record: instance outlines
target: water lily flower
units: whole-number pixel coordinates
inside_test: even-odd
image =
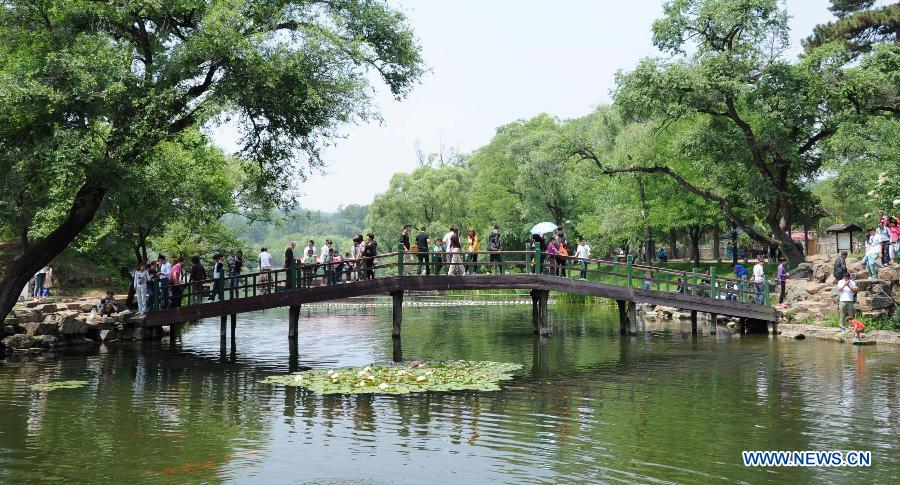
[[[371,367],[370,366],[366,366],[363,370],[365,372],[369,372],[371,371]]]
[[[389,386],[389,384],[385,382],[383,382],[377,387],[382,390],[387,389]]]
[[[427,376],[423,375],[421,375],[416,378],[417,383],[418,382],[425,381],[427,378]]]
[[[300,381],[302,381],[303,377],[302,375],[296,375],[295,378],[295,380],[299,382]]]
[[[426,376],[430,376],[430,375],[434,374],[434,370],[430,370],[425,373]]]
[[[329,369],[327,373],[329,376],[335,373],[336,372],[332,369]]]
[[[893,205],[896,206],[900,205],[900,199],[896,199],[893,201]]]
[[[361,377],[366,375],[367,374],[367,370],[365,369],[358,372],[358,376],[360,376]]]
[[[375,376],[373,375],[367,375],[366,378],[367,379],[370,381],[374,381],[375,380]]]
[[[397,373],[398,376],[401,376],[406,375],[406,371],[404,370],[399,370]]]

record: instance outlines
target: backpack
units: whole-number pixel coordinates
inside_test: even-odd
[[[492,233],[489,238],[488,251],[499,251],[500,247],[500,234],[496,233]]]

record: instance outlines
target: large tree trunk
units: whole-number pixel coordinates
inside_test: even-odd
[[[717,263],[721,263],[722,261],[720,250],[720,231],[718,226],[713,228],[713,239],[712,254],[713,258]]]
[[[77,193],[67,216],[59,226],[43,239],[32,243],[30,247],[23,250],[23,254],[14,260],[10,265],[5,276],[0,281],[0,320],[4,319],[10,312],[17,301],[22,289],[32,276],[45,265],[49,263],[69,245],[85,228],[93,219],[105,196],[105,188],[88,181]]]
[[[736,265],[738,260],[738,256],[737,233],[737,227],[734,225],[732,225],[731,230],[732,252],[732,266]]]
[[[678,258],[677,245],[677,232],[674,228],[669,231],[669,244],[670,248],[669,255],[669,259],[673,260]]]
[[[702,228],[699,226],[691,226],[688,231],[691,244],[691,258],[694,262],[694,267],[699,269],[700,265],[700,251],[699,247],[700,237],[702,233]]]

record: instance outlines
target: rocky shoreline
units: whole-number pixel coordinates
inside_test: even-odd
[[[141,340],[149,338],[161,338],[164,332],[160,329],[149,329],[143,327],[144,317],[128,309],[109,316],[102,316],[91,311],[96,309],[96,299],[63,299],[55,301],[43,302],[31,301],[18,303],[4,321],[0,330],[0,354],[7,352],[25,352],[68,347],[91,346],[118,340]],[[124,298],[116,297],[116,303],[120,308],[124,308]]]

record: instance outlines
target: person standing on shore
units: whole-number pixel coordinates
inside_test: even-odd
[[[34,274],[33,300],[43,300],[43,294],[44,284],[46,276],[47,270],[47,266],[43,266],[39,271]]]
[[[890,231],[888,228],[888,219],[886,216],[882,215],[879,226],[876,230],[876,233],[879,237],[881,248],[881,265],[887,265],[890,261],[889,251],[890,243]]]
[[[874,228],[868,230],[865,245],[865,252],[861,262],[867,269],[872,279],[877,279],[877,268],[880,266],[878,262],[881,256],[881,245],[880,236],[877,235]]]
[[[785,264],[786,259],[782,258],[779,261],[779,265],[777,271],[777,280],[779,284],[780,289],[779,294],[779,304],[783,304],[785,296],[786,290],[786,282],[789,276]]]
[[[847,251],[841,251],[838,256],[835,260],[833,267],[833,275],[837,281],[840,281],[848,270],[846,265]]]
[[[849,272],[845,272],[842,279],[837,283],[836,287],[839,297],[839,307],[840,321],[839,325],[841,332],[845,331],[843,324],[848,318],[852,318],[855,314],[855,308],[854,304],[855,296],[858,291],[857,285],[855,281],[851,280],[851,276]]]

